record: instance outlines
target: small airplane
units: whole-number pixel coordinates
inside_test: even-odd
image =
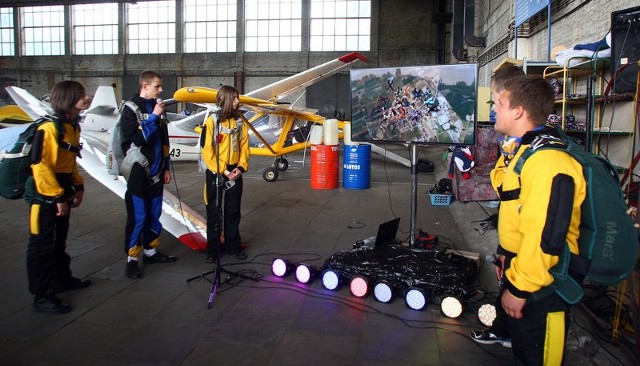
[[[177,160],[196,160],[200,150],[197,145],[199,136],[192,127],[203,123],[208,111],[204,110],[191,115],[172,113],[166,113],[170,140],[172,159]],[[112,86],[99,86],[88,109],[82,113],[82,118],[81,126],[83,131],[87,131],[108,133],[115,124],[119,114],[119,109],[115,97],[115,93]],[[35,97],[25,90],[14,86],[10,86],[5,89],[18,106],[10,106],[21,110],[23,114],[13,113],[23,119],[19,121],[25,121],[25,115],[28,121],[32,121],[40,116],[53,113],[49,103]],[[6,128],[9,124],[3,123]]]
[[[126,182],[122,176],[114,177],[107,172],[105,163],[106,159],[106,153],[109,142],[109,131],[115,123],[118,114],[112,87],[99,87],[95,97],[83,120],[82,131],[80,140],[82,144],[82,158],[77,161],[91,176],[122,198],[126,191]],[[164,228],[170,233],[193,250],[205,250],[207,245],[206,236],[206,220],[198,213],[183,203],[170,192],[165,191],[163,197],[163,213],[160,220]],[[0,156],[15,143],[19,135],[28,125],[42,116],[53,113],[50,106],[47,102],[40,100],[21,88],[11,86],[6,88],[13,100],[29,118],[31,122],[11,126],[0,129]],[[204,122],[204,114],[193,118],[199,118]],[[197,135],[194,131],[195,138],[194,147],[197,143]],[[184,145],[191,149],[191,145]]]
[[[250,121],[249,126],[255,139],[250,152],[275,157],[276,162],[269,175],[263,174],[264,180],[273,181],[278,177],[278,169],[285,170],[289,163],[282,156],[288,153],[304,149],[310,145],[307,132],[313,124],[322,124],[325,118],[305,110],[299,110],[277,103],[281,98],[335,73],[354,62],[361,60],[367,61],[365,57],[356,53],[351,53],[262,88],[240,97],[240,102],[245,108],[245,117]],[[109,138],[108,132],[117,118],[117,106],[111,92],[107,94],[109,87],[100,87],[85,117],[82,128],[81,141],[83,143],[82,158],[77,161],[90,175],[122,198],[126,190],[126,182],[122,176],[115,178],[107,173],[105,159]],[[163,226],[167,231],[193,250],[206,250],[206,220],[197,212],[183,203],[166,189],[163,196],[163,213],[160,219]],[[170,141],[173,148],[186,149],[174,154],[173,160],[187,159],[195,159],[185,152],[191,148],[199,154],[198,134],[189,130],[198,126],[211,113],[218,108],[214,105],[218,90],[202,87],[186,87],[175,92],[173,101],[167,100],[166,104],[176,102],[191,102],[202,106],[206,109],[193,115],[199,118],[180,118],[168,124],[169,128],[174,125],[182,135],[173,137],[192,137],[187,132],[191,133],[196,137],[193,144],[180,144],[174,141]],[[8,87],[7,90],[21,109],[35,121],[41,116],[52,113],[47,103],[37,99],[24,90],[16,87]]]
[[[312,127],[324,124],[325,118],[308,109],[295,108],[291,105],[280,103],[284,98],[335,73],[359,60],[369,62],[364,55],[354,52],[333,60],[264,87],[240,96],[240,104],[244,116],[249,122],[250,154],[255,155],[275,157],[273,166],[265,168],[262,175],[265,181],[272,182],[278,179],[280,171],[286,170],[290,163],[284,156],[290,153],[302,150],[312,146],[309,138]],[[193,103],[199,105],[210,105],[215,104],[218,90],[206,87],[185,87],[176,91],[173,96],[173,101]],[[338,139],[343,138],[344,121],[338,121]]]

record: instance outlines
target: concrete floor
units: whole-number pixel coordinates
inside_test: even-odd
[[[400,298],[389,304],[379,303],[370,296],[361,300],[353,297],[345,286],[338,292],[326,291],[318,280],[307,286],[296,284],[292,276],[281,280],[270,273],[270,262],[276,255],[320,266],[333,252],[350,249],[356,240],[374,235],[379,223],[401,216],[399,239],[409,239],[411,196],[411,176],[408,168],[374,154],[371,163],[371,188],[360,190],[314,190],[309,187],[309,156],[302,167],[302,154],[289,155],[290,167],[276,182],[266,183],[260,173],[270,162],[269,158],[252,157],[250,172],[246,173],[241,232],[249,258],[240,264],[227,255],[223,257],[224,268],[258,280],[234,278],[220,288],[211,309],[207,308],[214,275],[199,276],[213,269],[202,252],[194,252],[165,232],[162,236],[160,250],[180,258],[173,264],[142,265],[143,279],[133,280],[126,278],[123,245],[125,213],[124,202],[86,174],[86,192],[83,206],[73,211],[67,247],[75,277],[92,279],[92,287],[59,295],[74,308],[69,314],[55,316],[32,313],[24,260],[28,235],[27,206],[22,200],[1,200],[0,226],[3,237],[0,243],[0,365],[160,365],[512,365],[511,350],[498,345],[481,346],[468,339],[469,330],[482,328],[473,311],[467,311],[457,320],[446,319],[433,303],[423,311],[409,310]],[[495,249],[497,237],[494,229],[481,235],[479,222],[495,211],[478,202],[466,203],[455,202],[449,207],[431,207],[427,191],[446,170],[441,158],[445,148],[419,148],[419,156],[436,162],[436,172],[418,174],[416,227],[440,236],[442,242],[459,249],[483,254]],[[568,342],[567,365],[633,364],[619,347],[598,343],[591,333],[572,330]],[[174,163],[174,181],[167,188],[204,216],[202,181],[194,163]],[[491,265],[481,264],[477,287],[489,293],[496,291]],[[575,320],[584,328],[591,322],[577,311]],[[407,148],[392,146],[396,153],[408,157]]]

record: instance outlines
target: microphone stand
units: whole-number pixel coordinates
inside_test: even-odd
[[[212,309],[214,299],[218,292],[220,286],[234,278],[238,277],[257,281],[257,279],[239,273],[226,270],[221,263],[221,258],[222,254],[221,249],[220,234],[223,229],[223,213],[221,192],[224,181],[223,174],[215,173],[215,203],[218,210],[218,219],[216,223],[217,229],[213,231],[218,234],[218,244],[216,247],[216,261],[214,269],[188,279],[185,281],[190,282],[198,278],[203,278],[213,284],[208,300],[207,308]],[[220,118],[219,109],[216,111],[217,117],[214,121],[215,130],[213,134],[213,141],[214,153],[216,157],[216,165],[219,169],[219,149],[218,136],[220,132]],[[204,277],[215,272],[214,280],[212,281]],[[221,273],[229,274],[228,278],[221,282]]]

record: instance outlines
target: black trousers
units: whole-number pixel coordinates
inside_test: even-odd
[[[503,272],[503,277],[501,282],[499,284],[499,291],[498,296],[494,305],[496,310],[496,317],[493,322],[491,327],[489,329],[490,332],[499,337],[506,338],[510,338],[509,332],[508,319],[509,318],[502,306],[502,296],[504,292],[506,286],[504,283],[505,280]],[[512,258],[511,256],[505,256],[505,268],[509,268]]]
[[[504,338],[510,338],[508,324],[508,316],[502,306],[502,295],[504,291],[503,286],[499,290],[498,296],[494,305],[496,310],[496,316],[489,330],[490,332],[499,337]]]
[[[217,175],[208,170],[205,172],[205,186],[207,221],[207,253],[210,255],[217,255],[220,245],[220,235],[222,226],[225,240],[225,250],[229,252],[236,250],[240,247],[241,239],[239,231],[239,227],[241,216],[241,201],[243,189],[243,181],[241,176],[236,180],[234,186],[228,189],[224,190],[224,184],[216,184]],[[225,183],[229,179],[223,176]]]
[[[509,334],[512,340],[512,349],[516,365],[560,365],[564,363],[564,355],[566,339],[570,323],[569,305],[555,292],[539,300],[528,302],[523,309],[523,318],[515,319],[507,316]]]
[[[67,282],[73,276],[70,267],[70,257],[66,252],[66,241],[68,233],[70,215],[60,217],[56,215],[58,206],[54,203],[35,203],[30,206],[30,234],[27,252],[27,268],[29,287],[30,292],[38,299],[53,293],[54,284]]]

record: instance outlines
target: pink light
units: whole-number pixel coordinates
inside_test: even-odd
[[[368,292],[368,284],[365,278],[359,276],[355,276],[350,283],[350,290],[353,295],[357,297],[361,298],[366,296]]]

